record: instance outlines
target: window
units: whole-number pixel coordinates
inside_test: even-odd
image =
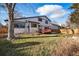
[[[40,30],[42,26],[40,25],[38,25],[38,27]]]
[[[42,18],[37,18],[39,19],[37,20],[42,22]]]
[[[48,24],[48,21],[46,19],[45,24]]]
[[[18,24],[14,24],[15,29],[16,28],[19,28],[19,25]]]
[[[25,28],[25,25],[20,25],[20,28]]]
[[[37,24],[33,23],[31,23],[31,27],[37,27]]]
[[[18,28],[25,28],[25,24],[23,23],[19,24],[21,23],[18,23],[13,25],[15,26],[13,27]]]
[[[38,25],[38,27],[41,27],[41,25]]]

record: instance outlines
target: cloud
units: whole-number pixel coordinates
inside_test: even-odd
[[[64,9],[63,6],[59,5],[44,5],[44,6],[37,8],[36,12],[37,12],[41,15],[49,15],[50,18],[58,18],[62,17],[67,14],[70,13]]]

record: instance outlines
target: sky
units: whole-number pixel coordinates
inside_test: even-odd
[[[59,24],[64,24],[68,19],[70,13],[71,15],[71,12],[74,12],[70,9],[68,8],[73,4],[71,3],[18,3],[17,5],[16,3],[15,11],[17,12],[16,16],[21,17],[25,17],[38,16],[46,15],[52,22],[57,22]],[[5,25],[6,24],[4,20],[8,18],[6,10],[6,7],[5,9],[0,7],[0,23],[4,24]]]

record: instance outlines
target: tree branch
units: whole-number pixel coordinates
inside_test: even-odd
[[[14,3],[12,8],[13,12],[14,12],[14,11],[16,4],[17,3]]]

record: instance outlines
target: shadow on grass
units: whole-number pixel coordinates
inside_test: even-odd
[[[27,43],[23,43],[13,44],[13,48],[20,48],[30,46],[42,44],[39,42],[25,42]]]
[[[42,44],[39,42],[27,42],[25,43],[15,44],[14,43],[13,48],[15,48],[16,51],[14,56],[33,56],[33,53],[30,51],[33,51],[31,46]],[[19,49],[16,48],[21,48]],[[28,48],[28,46],[29,46],[29,47]]]
[[[12,47],[9,47],[13,44],[9,41],[5,40],[0,40],[0,56],[5,56],[10,55],[10,51],[13,49],[9,49]]]
[[[20,43],[13,44],[11,41],[4,40],[0,40],[0,56],[11,56],[22,55],[24,55],[20,53],[19,55],[19,50],[16,49],[20,48],[24,49],[22,48],[35,45],[42,44],[39,42],[32,42]],[[27,54],[27,53],[26,52],[26,54]]]

